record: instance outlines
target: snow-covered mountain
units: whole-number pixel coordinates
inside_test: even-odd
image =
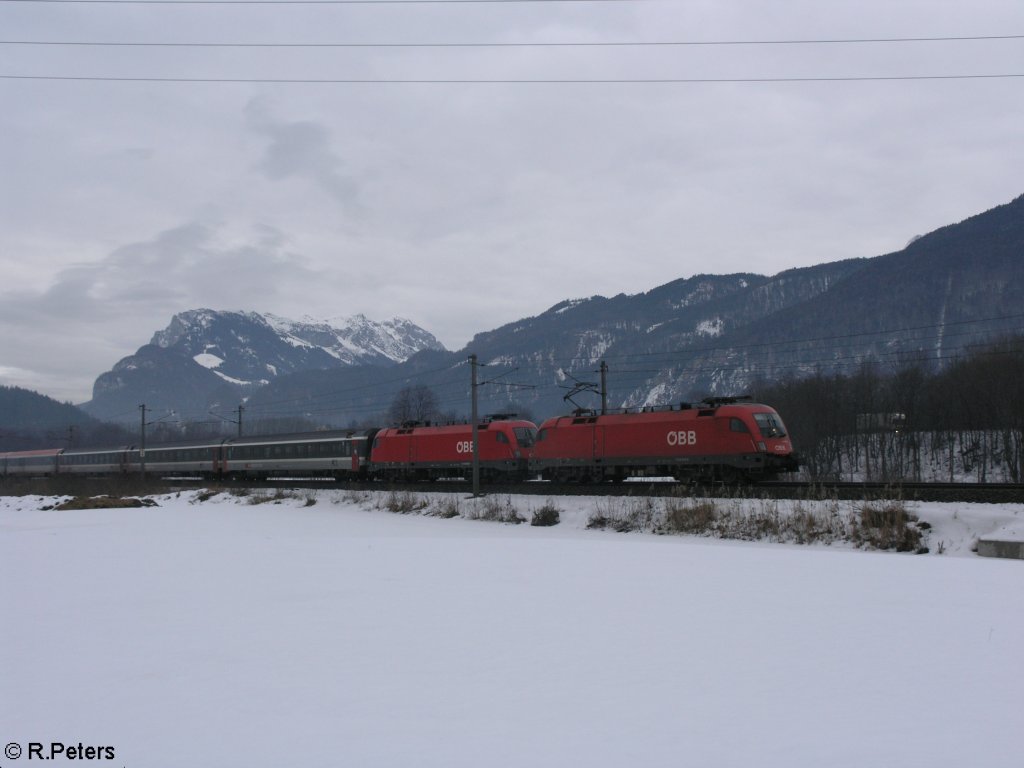
[[[279,376],[305,370],[329,369],[351,365],[399,363],[422,349],[444,350],[443,345],[430,333],[408,320],[398,318],[378,323],[360,314],[351,317],[319,320],[308,317],[295,320],[268,313],[198,309],[176,314],[166,329],[154,334],[151,344],[189,357],[229,383],[258,385],[268,383]]]
[[[294,320],[267,313],[197,309],[176,314],[166,328],[155,333],[150,343],[117,363],[110,371],[101,375],[94,384],[93,400],[82,407],[89,413],[108,420],[145,402],[149,408],[181,411],[189,406],[199,412],[211,406],[233,407],[245,396],[283,376],[306,371],[328,370],[356,366],[392,366],[425,349],[444,351],[443,345],[430,333],[410,321],[398,318],[378,323],[360,314],[347,318]]]

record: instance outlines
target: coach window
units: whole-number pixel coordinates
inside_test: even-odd
[[[497,442],[503,444],[509,444],[509,439],[505,434],[501,432],[497,432],[496,435]]]
[[[739,418],[732,417],[730,420],[730,431],[740,433],[749,433],[749,430],[746,424]]]

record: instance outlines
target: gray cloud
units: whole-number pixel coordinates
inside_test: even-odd
[[[358,186],[353,177],[345,172],[345,163],[332,148],[330,132],[324,125],[311,121],[284,122],[273,118],[263,101],[257,99],[249,102],[245,109],[245,115],[249,128],[270,140],[264,155],[257,166],[270,179],[276,181],[295,178],[311,181],[342,202],[351,203],[358,194]]]
[[[37,293],[7,290],[0,293],[0,327],[5,342],[1,377],[22,383],[33,375],[65,382],[61,385],[50,384],[50,390],[80,401],[97,374],[144,343],[178,311],[204,306],[247,309],[274,304],[282,296],[318,280],[317,274],[289,249],[282,233],[263,226],[245,240],[232,240],[220,226],[194,222],[161,232],[150,240],[120,246],[98,262],[74,265],[58,271],[49,287]]]

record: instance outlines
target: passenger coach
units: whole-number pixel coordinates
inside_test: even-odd
[[[0,476],[49,476],[55,474],[57,470],[57,462],[61,449],[35,450],[0,453]]]
[[[218,473],[232,477],[267,477],[271,475],[321,476],[345,479],[365,476],[369,454],[368,445],[377,430],[351,431],[336,431],[232,439],[224,443]]]
[[[139,467],[139,450],[134,447],[118,447],[106,449],[66,449],[59,455],[59,471],[63,474],[87,475],[106,474],[126,474],[133,471],[137,471]]]

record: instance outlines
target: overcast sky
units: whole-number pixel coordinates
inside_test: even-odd
[[[0,345],[0,381],[76,402],[88,400],[94,378],[146,342],[178,312],[203,306],[330,319],[361,312],[379,321],[401,315],[423,326],[455,350],[477,333],[544,310],[564,298],[639,292],[698,273],[762,273],[899,250],[912,238],[1024,194],[1024,78],[632,83],[401,83],[396,80],[689,80],[1024,75],[1024,39],[738,45],[512,46],[508,43],[661,43],[1024,36],[1024,4],[1019,0],[862,0],[858,2],[709,0],[262,4],[0,2]],[[306,47],[25,45],[11,43],[304,43]],[[308,47],[312,43],[505,43],[498,46]],[[238,83],[229,79],[382,80],[377,83]],[[204,79],[218,83],[21,78],[25,77]]]

